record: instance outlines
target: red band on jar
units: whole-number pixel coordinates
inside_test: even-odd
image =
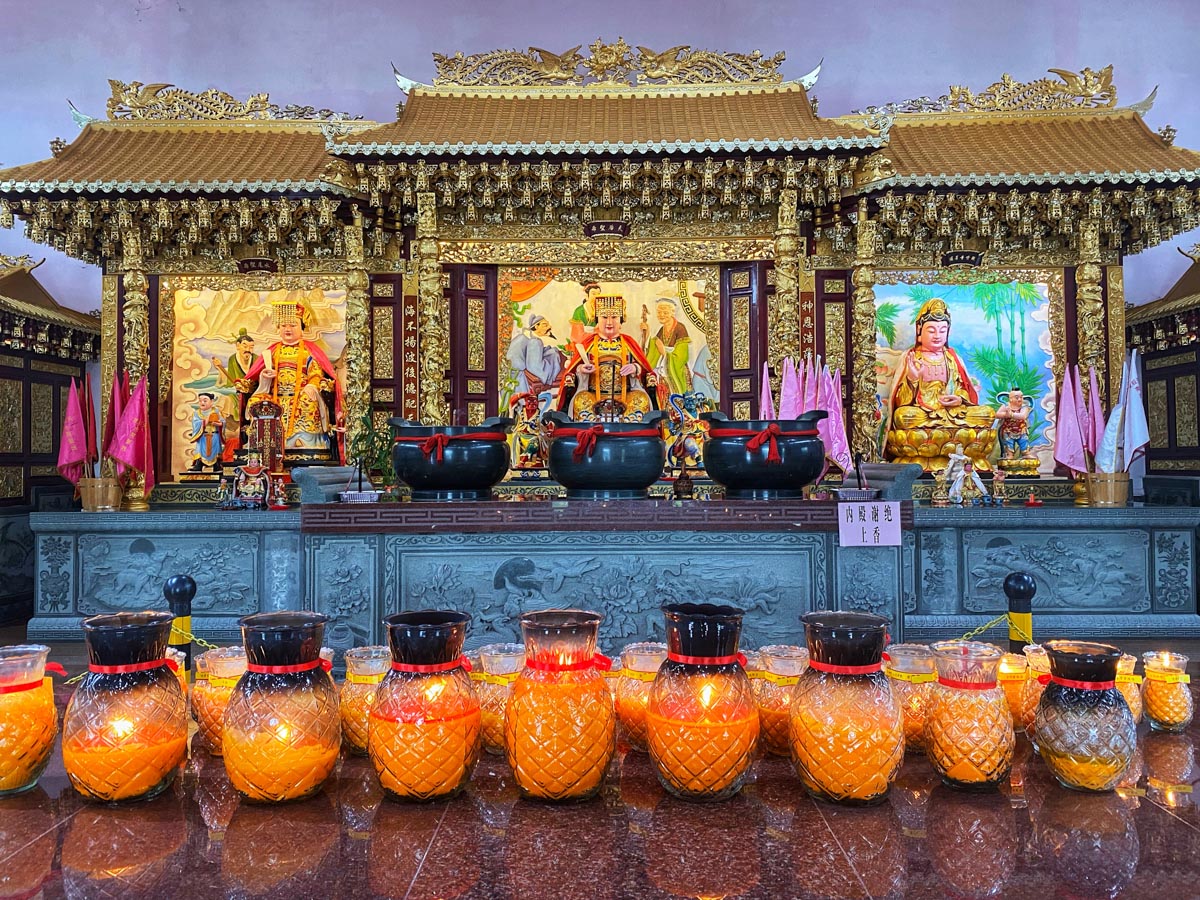
[[[39,679],[35,681],[18,684],[0,686],[0,695],[23,692],[35,689],[43,685],[44,681]]]
[[[269,666],[250,663],[246,666],[248,672],[263,674],[294,674],[313,670],[322,666],[323,660],[319,658],[308,662],[291,665]]]
[[[1106,690],[1113,689],[1117,686],[1115,680],[1107,681],[1081,681],[1063,678],[1052,675],[1050,681],[1061,686],[1083,690]]]
[[[817,671],[834,674],[849,675],[862,675],[880,672],[882,668],[882,662],[860,666],[854,666],[836,665],[809,658],[809,667]]]
[[[460,668],[470,673],[472,667],[467,658],[461,657],[447,662],[423,665],[397,662],[393,661],[391,668],[395,671],[411,673],[430,674],[445,672]]]
[[[170,665],[174,662],[165,658],[155,660],[130,664],[107,666],[109,665],[88,664],[89,671],[98,674],[124,674],[150,670],[161,667]]]
[[[945,678],[938,676],[938,684],[951,688],[963,690],[987,690],[997,687],[997,682],[993,680],[989,682],[969,682]]]
[[[591,658],[570,663],[544,659],[526,658],[526,667],[536,671],[553,672],[582,671],[593,668],[602,671],[612,670],[612,660],[607,656],[597,653]]]
[[[688,665],[713,666],[728,665],[736,662],[745,668],[747,661],[745,655],[741,652],[731,655],[715,657],[690,656],[669,652],[667,656],[668,660]]]

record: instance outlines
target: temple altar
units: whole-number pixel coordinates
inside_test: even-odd
[[[939,509],[902,504],[902,544],[898,547],[839,547],[835,503],[651,500],[599,502],[561,501],[306,505],[298,512],[230,513],[198,511],[105,514],[35,513],[37,598],[30,639],[74,639],[82,616],[122,608],[166,608],[160,589],[165,578],[183,571],[198,580],[192,627],[198,636],[221,642],[237,640],[236,618],[249,612],[305,608],[331,615],[326,641],[339,649],[382,641],[380,618],[390,612],[431,607],[459,608],[473,616],[469,645],[515,639],[515,614],[527,609],[579,605],[604,612],[607,649],[655,635],[664,601],[719,597],[755,612],[747,618],[746,647],[795,637],[801,613],[818,609],[869,609],[892,618],[894,640],[927,640],[960,635],[1005,611],[1001,582],[1011,570],[1028,571],[1035,576],[1034,627],[1038,636],[1079,635],[1112,640],[1166,633],[1182,638],[1200,637],[1194,606],[1200,509],[1178,507]]]

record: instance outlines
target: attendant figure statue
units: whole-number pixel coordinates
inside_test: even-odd
[[[563,356],[551,341],[555,339],[549,320],[540,315],[535,314],[530,317],[527,327],[513,336],[506,355],[517,382],[516,394],[530,394],[535,396],[546,390],[557,387],[563,367]]]
[[[344,461],[344,418],[342,392],[327,354],[315,343],[303,338],[304,327],[311,322],[311,314],[303,305],[291,299],[272,301],[272,311],[279,333],[279,341],[270,345],[236,384],[240,393],[252,395],[242,408],[251,416],[259,401],[270,400],[281,408],[285,459],[321,462]]]
[[[595,332],[574,345],[574,352],[564,370],[556,408],[567,412],[576,421],[641,421],[642,414],[658,407],[654,398],[657,381],[653,368],[635,339],[620,332],[625,314],[625,300],[620,294],[596,297],[597,328]]]
[[[665,377],[670,394],[684,394],[691,390],[691,374],[688,368],[690,339],[687,329],[677,318],[675,301],[670,298],[660,298],[656,305],[656,314],[661,327],[647,348],[647,358],[659,375],[660,384]]]
[[[196,445],[192,470],[200,471],[206,468],[215,469],[222,457],[225,416],[214,406],[215,394],[204,392],[198,395],[197,407],[193,411],[191,426],[192,432],[187,439]]]
[[[980,404],[977,389],[960,357],[949,345],[950,315],[944,300],[932,297],[921,308],[917,316],[915,344],[901,357],[890,393],[891,415],[886,431],[885,458],[896,463],[919,463],[927,473],[946,467],[951,450],[959,443],[978,471],[991,471],[987,459],[996,441],[992,425],[995,415],[992,407]]]

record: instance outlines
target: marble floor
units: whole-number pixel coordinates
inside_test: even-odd
[[[1165,897],[1175,900],[1200,896],[1200,814],[1192,788],[1200,779],[1195,750],[1200,726],[1183,735],[1152,734],[1140,728],[1138,777],[1117,793],[1091,796],[1062,789],[1022,738],[1011,780],[999,793],[967,794],[943,787],[923,757],[909,756],[887,802],[874,808],[843,809],[805,797],[787,760],[759,759],[753,781],[732,801],[707,805],[682,802],[663,794],[645,754],[619,752],[602,795],[586,802],[558,807],[519,799],[509,769],[498,757],[484,756],[467,791],[451,801],[414,806],[385,800],[367,760],[347,756],[318,797],[274,808],[239,802],[220,761],[198,746],[172,788],[155,800],[129,805],[96,805],[81,801],[67,781],[58,750],[37,789],[0,802],[0,898],[335,898],[773,898],[1062,898]],[[64,703],[70,687],[56,691]]]

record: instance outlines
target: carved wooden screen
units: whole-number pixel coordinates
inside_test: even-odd
[[[497,268],[493,266],[449,265],[443,268],[449,280],[448,295],[450,310],[450,403],[452,421],[456,424],[478,424],[487,417],[496,415],[498,406],[497,291]]]
[[[371,277],[371,403],[372,417],[377,427],[383,427],[390,416],[402,416],[414,419],[419,417],[415,394],[411,399],[411,407],[405,411],[403,390],[405,361],[404,330],[402,326],[404,305],[411,304],[414,314],[416,310],[416,297],[403,297],[404,283],[402,276],[397,274],[380,274]],[[414,378],[416,373],[416,343],[410,349]]]
[[[759,408],[759,387],[763,362],[767,359],[767,280],[768,262],[723,264],[721,268],[720,310],[721,410],[737,419],[749,419],[757,415]]]
[[[1200,403],[1200,349],[1193,346],[1146,352],[1144,359],[1144,389],[1150,438],[1147,454],[1148,473],[1163,475],[1200,475],[1200,435],[1197,422],[1197,410]]]

